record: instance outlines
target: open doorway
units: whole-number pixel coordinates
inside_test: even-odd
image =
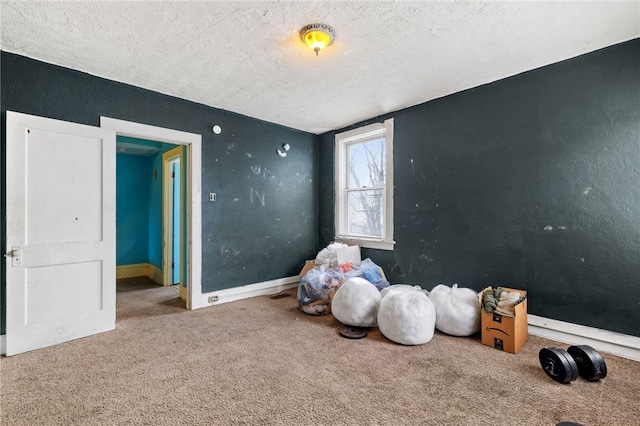
[[[182,284],[186,282],[182,277],[185,241],[184,242],[183,220],[185,209],[182,181],[183,146],[122,136],[117,136],[116,142],[116,316],[118,320],[142,314],[147,311],[143,306],[153,310],[155,304],[186,309],[186,288]]]
[[[203,307],[201,280],[201,260],[202,256],[201,219],[201,135],[125,121],[101,116],[101,127],[113,129],[117,136],[131,137],[180,145],[182,149],[184,161],[181,166],[182,175],[186,178],[181,183],[184,193],[184,217],[182,230],[184,231],[184,250],[182,250],[183,264],[180,273],[184,280],[181,287],[185,287],[187,309],[191,310]]]

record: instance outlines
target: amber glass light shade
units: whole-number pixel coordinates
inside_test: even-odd
[[[304,43],[308,45],[318,55],[321,50],[332,44],[335,38],[335,32],[332,27],[324,24],[311,24],[304,27],[300,30],[300,36]]]

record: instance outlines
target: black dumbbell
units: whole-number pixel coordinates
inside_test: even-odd
[[[607,372],[606,365],[601,355],[594,349],[588,345],[570,346],[567,351],[562,349],[553,347],[540,349],[539,358],[542,367],[546,374],[554,380],[560,383],[568,383],[576,379],[579,375],[585,379],[591,381],[596,381],[606,376]]]
[[[607,376],[607,368],[603,357],[593,348],[587,345],[580,345],[578,346],[572,346],[567,349],[568,352],[576,362],[580,376],[589,381],[597,381]]]
[[[566,384],[574,380],[578,377],[578,368],[574,359],[563,349],[552,347],[541,349],[539,353],[539,359],[542,367],[546,374],[554,380],[560,383]]]

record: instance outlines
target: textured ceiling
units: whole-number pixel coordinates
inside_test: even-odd
[[[314,133],[341,128],[363,120],[595,50],[640,36],[640,1],[561,2],[389,1],[362,2],[350,1],[262,1],[84,2],[13,2],[1,0],[1,49],[230,111]],[[299,40],[298,29],[314,21],[332,25],[338,34],[335,43],[317,56]]]

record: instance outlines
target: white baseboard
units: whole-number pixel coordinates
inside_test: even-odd
[[[116,279],[139,277],[144,276],[148,277],[157,283],[162,284],[163,282],[163,277],[162,270],[153,265],[149,263],[141,263],[137,264],[120,265],[116,267]]]
[[[580,345],[585,344],[590,346],[599,351],[607,352],[611,354],[638,361],[640,361],[640,337],[633,336],[576,324],[550,319],[529,314],[528,317],[528,330],[530,335],[542,337],[572,345]]]
[[[202,294],[201,307],[205,307],[239,300],[259,296],[270,294],[274,294],[284,290],[292,288],[297,286],[300,280],[300,276],[293,276],[280,279],[268,281],[237,287]]]

